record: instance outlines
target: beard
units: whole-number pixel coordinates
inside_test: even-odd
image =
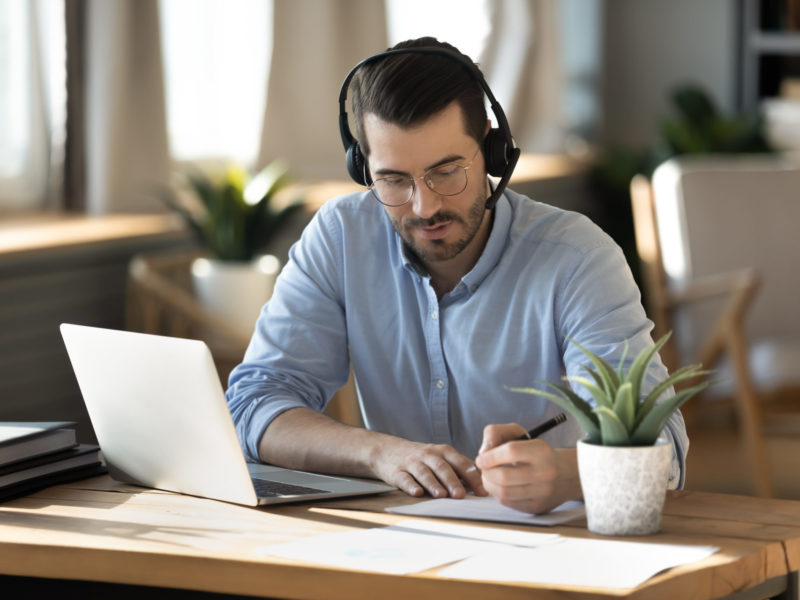
[[[444,261],[454,258],[466,248],[474,238],[480,228],[486,209],[486,197],[478,193],[466,213],[462,215],[452,211],[441,211],[427,219],[411,218],[402,222],[390,216],[390,220],[395,230],[401,237],[405,245],[416,258],[423,262],[435,262]],[[435,240],[418,240],[414,238],[413,232],[416,227],[430,227],[448,221],[461,226],[461,235],[455,240],[449,242],[443,239]]]

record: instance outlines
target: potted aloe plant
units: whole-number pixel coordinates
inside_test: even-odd
[[[195,292],[200,302],[209,310],[226,320],[248,338],[261,308],[269,298],[281,265],[275,256],[264,253],[272,240],[295,211],[302,207],[302,199],[295,199],[282,203],[276,202],[276,195],[290,183],[285,163],[274,161],[252,177],[240,166],[230,166],[221,174],[211,175],[198,170],[184,174],[182,184],[162,195],[166,204],[182,216],[199,243],[206,250],[207,256],[199,258],[192,264],[192,275]]]
[[[585,400],[566,385],[550,382],[542,382],[553,391],[534,388],[508,388],[512,391],[538,395],[551,401],[570,413],[583,426],[587,436],[577,444],[579,473],[586,506],[588,527],[595,533],[615,535],[645,535],[659,531],[669,474],[672,452],[671,445],[661,434],[669,418],[684,402],[713,383],[707,380],[662,399],[664,393],[677,384],[709,374],[698,364],[683,367],[658,384],[646,395],[642,394],[644,378],[650,363],[672,333],[668,333],[653,346],[642,350],[625,370],[628,344],[616,368],[595,353],[572,341],[588,358],[591,364],[583,366],[588,376],[568,376],[564,378],[569,383],[582,386],[589,392],[594,402]]]

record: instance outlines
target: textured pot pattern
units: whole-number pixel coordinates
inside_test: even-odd
[[[577,449],[580,478],[586,507],[588,527],[591,532],[607,535],[646,535],[660,531],[661,519],[668,481],[672,452],[671,444],[661,437],[654,446],[615,447],[590,444],[579,440]]]

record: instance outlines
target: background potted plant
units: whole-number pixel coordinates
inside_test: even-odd
[[[588,526],[595,533],[614,535],[645,535],[659,531],[672,454],[671,444],[660,435],[668,419],[682,404],[712,383],[708,381],[683,389],[659,402],[662,395],[673,386],[709,374],[698,364],[683,367],[655,386],[649,394],[642,396],[644,377],[653,358],[669,337],[669,332],[652,347],[641,350],[626,371],[627,343],[617,368],[579,344],[572,341],[588,358],[592,365],[583,366],[589,376],[566,376],[565,381],[585,387],[593,398],[594,404],[585,400],[567,386],[550,382],[542,382],[554,392],[534,388],[508,388],[512,391],[538,395],[548,399],[570,413],[582,426],[588,435],[577,444],[579,471],[586,506]]]
[[[281,266],[278,258],[271,254],[264,254],[270,243],[292,215],[302,206],[302,199],[285,197],[276,202],[276,195],[290,184],[285,163],[274,161],[252,177],[240,166],[229,166],[222,174],[210,175],[198,170],[183,174],[181,182],[162,196],[166,204],[182,216],[207,256],[196,259],[192,265],[192,278],[196,296],[208,310],[226,320],[249,339],[261,308],[271,295],[274,283]]]

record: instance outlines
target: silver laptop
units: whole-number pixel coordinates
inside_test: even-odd
[[[272,504],[380,493],[394,490],[391,486],[246,462],[242,451],[209,348],[201,341],[66,324],[62,324],[60,329],[92,423],[111,476],[122,482],[247,505]]]

